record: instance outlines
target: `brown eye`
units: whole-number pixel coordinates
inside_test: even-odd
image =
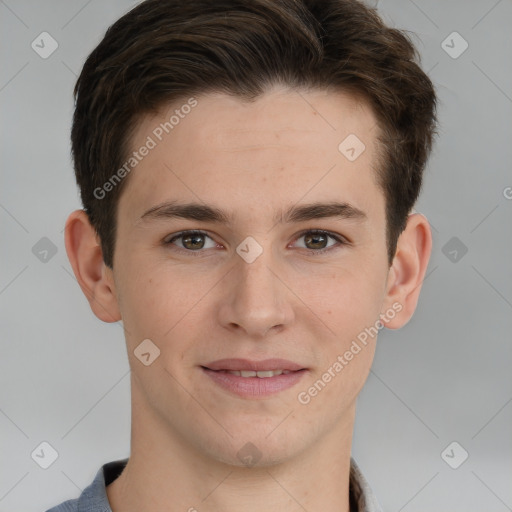
[[[304,239],[303,245],[298,246],[308,250],[313,254],[320,254],[334,249],[338,246],[348,244],[342,237],[326,231],[318,230],[310,230],[302,233],[297,240]],[[329,243],[329,239],[333,240],[333,243]]]
[[[203,248],[204,244],[205,244],[203,235],[195,234],[191,234],[193,235],[186,235],[181,237],[182,239],[182,243],[185,248],[193,250]]]
[[[169,239],[164,240],[164,245],[174,245],[183,250],[190,252],[198,252],[202,249],[216,248],[216,243],[212,240],[210,236],[203,232],[199,231],[186,231],[178,234]]]
[[[326,247],[328,236],[321,234],[312,233],[304,235],[305,244],[307,248],[314,249],[323,249]]]

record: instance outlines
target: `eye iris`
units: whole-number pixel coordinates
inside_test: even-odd
[[[200,233],[193,233],[187,234],[181,236],[183,246],[187,249],[193,250],[202,249],[205,244],[204,235]],[[318,233],[310,232],[304,236],[306,246],[311,249],[322,249],[326,248],[326,244],[329,237],[322,233]]]
[[[184,235],[182,238],[183,242],[183,246],[189,249],[201,249],[204,245],[204,240],[202,235],[198,234],[191,234],[189,235]],[[191,246],[187,246],[190,242]]]
[[[315,246],[309,248],[320,249],[324,248],[327,246],[325,244],[327,240],[326,236],[322,234],[318,234],[313,233],[305,235],[305,243],[307,247],[310,242]]]

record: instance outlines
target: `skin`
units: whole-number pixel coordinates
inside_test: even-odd
[[[104,265],[98,239],[82,209],[71,213],[66,224],[66,247],[75,275],[96,316],[106,322],[123,321],[131,370],[132,408],[131,454],[126,470],[106,489],[113,512],[157,510],[243,511],[348,511],[349,463],[356,399],[368,375],[375,350],[376,336],[307,404],[301,404],[296,396],[319,379],[364,329],[374,325],[381,315],[386,328],[397,329],[408,323],[416,307],[431,250],[431,230],[423,214],[411,214],[390,268],[386,254],[384,194],[375,181],[377,121],[370,108],[349,95],[330,91],[295,91],[275,87],[251,104],[223,94],[197,95],[198,105],[133,170],[120,199],[113,271]],[[298,385],[264,399],[244,399],[225,391],[206,377],[199,366],[218,359],[234,357],[258,360],[277,357],[293,361],[308,369]],[[148,209],[170,200],[207,203],[234,215],[229,225],[176,218],[147,221],[140,218]],[[274,217],[291,205],[342,200],[366,212],[367,219],[320,218],[296,223],[276,223]],[[167,106],[156,115],[144,117],[133,136],[132,147],[137,149],[177,105]],[[352,163],[337,148],[349,134],[356,134],[367,149]],[[160,357],[146,367],[133,354],[137,346],[148,337],[160,350]],[[320,246],[303,236],[308,229],[326,230],[346,239],[343,245],[328,237],[323,244],[332,250],[315,255]],[[209,233],[199,251],[182,238],[167,246],[170,235],[194,228]],[[248,235],[254,238],[264,251],[253,263],[247,263],[235,250]],[[236,455],[250,441],[262,455],[256,465],[247,468]],[[401,311],[389,319],[389,309],[399,303]]]

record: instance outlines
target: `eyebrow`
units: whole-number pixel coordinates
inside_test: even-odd
[[[294,205],[274,216],[274,223],[295,223],[324,218],[353,219],[361,222],[368,219],[366,213],[360,209],[346,202],[331,202],[325,203],[318,202],[302,205]],[[147,210],[140,218],[138,222],[145,221],[180,218],[213,223],[230,224],[234,216],[216,207],[199,203],[180,203],[171,201],[157,205]]]

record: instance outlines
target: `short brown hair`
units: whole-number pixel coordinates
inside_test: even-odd
[[[103,39],[87,59],[75,87],[75,108],[71,137],[75,171],[84,208],[100,239],[105,264],[112,268],[116,234],[116,214],[120,195],[129,177],[125,178],[103,197],[98,198],[97,188],[105,184],[122,165],[130,151],[130,135],[143,115],[154,112],[167,103],[202,93],[223,92],[251,101],[262,95],[271,85],[280,84],[295,88],[331,89],[350,92],[364,98],[373,108],[380,129],[378,139],[383,149],[375,175],[386,199],[386,236],[389,265],[394,258],[398,237],[406,226],[407,218],[420,192],[423,171],[431,150],[436,124],[436,98],[433,84],[419,66],[419,57],[407,33],[386,26],[374,10],[355,0],[156,0],[146,0],[122,17],[108,29]]]

